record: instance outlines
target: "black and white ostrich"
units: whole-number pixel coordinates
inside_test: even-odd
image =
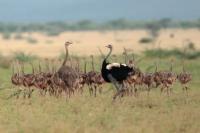
[[[113,100],[123,92],[124,92],[124,85],[123,81],[127,79],[127,78],[130,74],[134,74],[135,72],[133,68],[126,65],[127,64],[115,63],[108,63],[107,60],[110,55],[111,55],[113,47],[111,46],[113,45],[107,45],[109,46],[105,46],[110,49],[109,53],[108,54],[104,59],[102,65],[101,73],[103,78],[106,82],[113,83],[115,86],[117,90],[117,93],[114,95]]]

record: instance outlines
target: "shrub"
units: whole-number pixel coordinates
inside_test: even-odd
[[[182,50],[176,49],[171,50],[155,49],[150,49],[152,50],[148,50],[144,51],[145,56],[148,57],[155,57],[166,58],[172,56],[176,57],[177,58],[182,58],[191,59],[195,59],[200,57],[200,51],[196,51],[184,53]]]
[[[47,31],[46,34],[48,36],[59,36],[61,32],[62,31],[57,31],[53,30],[55,31],[52,30],[51,31]]]
[[[4,33],[2,33],[2,38],[6,40],[9,40],[11,38],[11,34],[6,32]]]
[[[144,43],[144,44],[153,42],[153,39],[149,37],[143,37],[145,38],[141,38],[139,41],[140,43]]]
[[[14,37],[14,39],[19,40],[23,39],[23,36],[20,34],[16,34]]]
[[[29,37],[28,36],[27,41],[31,44],[36,44],[38,41],[36,39]]]
[[[14,54],[14,59],[24,62],[32,61],[33,60],[37,58],[38,57],[28,54],[26,54],[22,52],[17,52],[15,53]]]

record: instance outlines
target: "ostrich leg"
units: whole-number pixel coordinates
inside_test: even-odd
[[[12,94],[8,97],[5,99],[9,99],[15,96],[17,96],[18,99],[20,92],[21,94],[21,90],[17,90],[16,92]]]
[[[124,87],[123,83],[121,84],[118,82],[116,80],[110,73],[108,76],[108,77],[111,82],[112,83],[113,83],[117,91],[117,93],[113,96],[113,100],[115,100],[123,91],[124,93],[123,87]]]

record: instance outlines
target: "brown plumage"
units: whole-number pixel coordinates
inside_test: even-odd
[[[66,52],[64,61],[63,61],[62,65],[57,72],[60,79],[62,79],[62,80],[65,84],[64,88],[63,88],[66,94],[68,93],[68,94],[70,98],[71,93],[75,92],[74,91],[73,88],[75,85],[77,77],[78,79],[78,74],[76,70],[75,70],[71,67],[66,65],[66,63],[68,59],[68,46],[73,43],[69,42],[66,42],[65,45],[65,52]]]
[[[181,73],[177,75],[177,78],[182,86],[183,91],[186,91],[187,92],[189,88],[188,85],[188,84],[192,79],[192,75],[189,73],[185,71],[184,64],[183,65],[183,69]]]

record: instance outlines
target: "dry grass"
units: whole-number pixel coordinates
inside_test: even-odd
[[[190,133],[198,132],[200,129],[199,121],[200,117],[200,106],[199,108],[200,101],[199,97],[200,95],[199,90],[192,90],[188,97],[179,90],[178,92],[169,98],[165,96],[160,96],[158,91],[154,91],[149,98],[144,94],[139,98],[127,97],[113,104],[111,101],[111,93],[102,95],[95,98],[88,97],[88,95],[79,97],[77,96],[66,102],[64,99],[56,99],[48,96],[44,98],[39,97],[36,93],[33,98],[29,100],[18,99],[6,100],[1,100],[0,105],[1,105],[0,114],[0,131],[3,132],[52,132],[95,132],[99,133],[106,132],[145,132],[152,133],[157,132],[176,133],[180,132],[181,133],[185,132]]]
[[[117,54],[122,53],[123,47],[130,49],[135,51],[133,52],[139,52],[147,48],[154,48],[158,46],[154,46],[147,44],[139,44],[139,40],[144,37],[148,37],[148,32],[144,30],[125,30],[123,31],[87,31],[67,32],[63,33],[58,36],[47,36],[43,34],[39,33],[24,33],[20,36],[23,38],[33,38],[38,43],[33,44],[29,42],[25,39],[20,39],[16,40],[12,34],[11,39],[6,39],[0,38],[0,52],[4,55],[9,55],[15,52],[23,52],[29,54],[37,55],[41,57],[52,57],[59,56],[63,49],[63,43],[66,41],[73,41],[74,45],[70,49],[70,53],[77,55],[89,55],[93,54],[95,55],[99,54],[98,47],[100,47],[103,51],[107,51],[104,47],[105,44],[112,43],[114,46],[114,53]],[[189,39],[195,44],[197,48],[200,48],[200,43],[199,45],[200,40],[199,35],[200,35],[200,31],[196,29],[189,29],[185,30],[181,29],[168,29],[166,30],[162,30],[156,42],[162,41],[161,47],[166,49],[177,48],[183,47],[183,41]],[[173,32],[174,36],[172,39],[170,36]]]
[[[97,133],[112,132],[119,133],[123,132],[130,133],[136,132],[137,133],[153,133],[157,132],[162,133],[196,133],[200,131],[200,92],[199,88],[200,72],[199,70],[200,64],[197,60],[186,61],[186,69],[191,72],[193,76],[193,80],[191,84],[191,89],[189,92],[189,96],[182,92],[179,84],[175,84],[173,96],[167,97],[165,94],[161,95],[159,89],[153,89],[148,98],[146,92],[141,92],[139,98],[131,97],[126,97],[113,103],[111,99],[114,91],[112,90],[110,85],[104,85],[103,95],[99,95],[95,98],[90,96],[86,87],[83,96],[76,95],[67,101],[63,98],[56,98],[48,96],[42,98],[37,91],[36,91],[31,99],[24,100],[23,98],[16,99],[14,98],[7,100],[4,99],[11,94],[15,90],[11,89],[0,90],[0,132],[43,132],[53,133],[58,132],[74,132],[81,133],[85,132],[88,133],[93,132]],[[9,83],[10,74],[11,74],[10,70],[4,68],[0,69],[1,76],[0,78],[0,82],[5,84]],[[156,60],[148,59],[145,59],[139,64],[142,70],[146,68]],[[167,63],[170,59],[164,59],[159,65],[159,69],[168,69]],[[180,72],[182,68],[179,61],[175,61],[175,67],[173,71]]]

